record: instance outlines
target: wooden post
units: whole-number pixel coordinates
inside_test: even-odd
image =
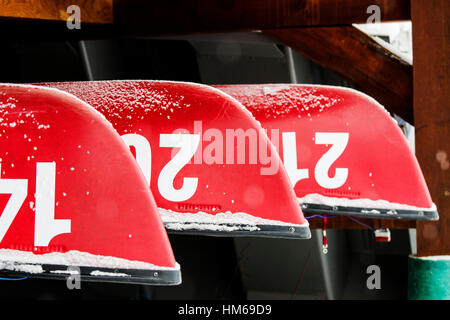
[[[411,13],[413,28],[413,84],[414,90],[413,97],[416,134],[416,153],[434,202],[435,202],[441,219],[436,222],[417,222],[417,255],[420,261],[415,258],[410,258],[410,270],[409,296],[413,299],[450,299],[450,261],[442,255],[450,255],[450,79],[450,0],[411,0]],[[432,256],[433,258],[422,258]]]

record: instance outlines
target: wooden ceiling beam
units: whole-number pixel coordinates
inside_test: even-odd
[[[89,39],[120,37],[140,37],[174,35],[252,31],[266,29],[313,26],[325,26],[348,25],[355,23],[365,23],[373,13],[367,11],[370,6],[377,6],[380,10],[380,21],[410,20],[410,0],[237,0],[222,1],[212,0],[100,0],[0,0],[0,27],[9,29],[9,34],[28,38]],[[68,17],[67,9],[68,5],[78,5],[81,10],[81,20],[82,26],[80,30],[67,30],[65,21]]]
[[[134,35],[154,35],[217,32],[247,31],[276,28],[315,26],[348,25],[354,23],[365,23],[371,14],[366,11],[371,6],[378,6],[380,10],[380,21],[410,20],[410,0],[257,0],[231,0],[227,1],[199,0],[149,1],[145,0],[114,0],[114,20],[118,27],[122,26]]]
[[[412,65],[402,60],[380,45],[369,36],[352,26],[334,27],[289,28],[265,30],[264,32],[278,41],[287,45],[321,66],[334,72],[350,82],[358,89],[374,98],[388,110],[398,115],[410,123],[414,122],[413,116]]]
[[[113,0],[24,0],[0,0],[0,17],[9,18],[18,18],[32,20],[66,21],[73,12],[67,9],[74,4],[80,8],[80,19],[82,23],[86,23],[109,24],[113,23]]]

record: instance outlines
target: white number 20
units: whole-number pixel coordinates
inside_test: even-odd
[[[198,184],[198,178],[194,177],[183,177],[183,186],[179,189],[174,189],[174,180],[176,176],[180,171],[191,159],[195,153],[200,143],[200,135],[196,134],[160,134],[160,147],[167,148],[181,148],[176,154],[162,169],[158,177],[158,189],[161,196],[170,201],[179,202],[187,200],[195,194]],[[136,151],[136,159],[139,166],[143,172],[149,186],[151,179],[151,147],[147,139],[137,134],[127,134],[122,136],[122,138],[128,146],[133,146]]]

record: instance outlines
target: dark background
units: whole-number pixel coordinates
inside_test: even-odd
[[[327,256],[322,253],[321,230],[312,230],[312,239],[307,241],[254,238],[229,238],[175,235],[169,235],[176,259],[182,268],[183,284],[173,287],[159,287],[82,282],[82,290],[68,290],[64,281],[28,279],[20,281],[0,281],[0,299],[117,299],[140,300],[163,299],[407,299],[407,257],[414,249],[415,243],[410,241],[412,232],[407,230],[391,230],[393,240],[389,243],[376,243],[370,229],[355,230],[328,230],[329,250]],[[0,82],[15,83],[55,82],[64,81],[136,79],[190,81],[208,84],[269,83],[290,83],[293,75],[289,72],[288,49],[260,35],[243,33],[231,35],[223,34],[164,39],[120,39],[77,41],[37,41],[6,38],[1,44],[0,55]],[[294,69],[298,83],[326,84],[348,86],[341,78],[293,52]],[[373,264],[380,266],[382,289],[370,290],[366,288],[367,267]]]

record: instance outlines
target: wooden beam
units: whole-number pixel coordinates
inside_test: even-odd
[[[410,20],[410,0],[244,0],[231,0],[227,1],[215,0],[161,0],[157,1],[139,0],[0,0],[0,27],[12,31],[1,35],[9,38],[68,39],[99,39],[119,37],[139,37],[173,35],[182,35],[196,33],[211,33],[252,31],[265,29],[310,26],[348,25],[354,23],[365,23],[372,13],[367,13],[368,6],[379,6],[381,21]],[[68,30],[64,22],[67,17],[66,8],[72,4],[79,5],[82,11],[82,22],[89,22],[79,30]],[[23,18],[19,20],[10,18]]]
[[[113,23],[113,0],[24,0],[0,0],[0,17],[13,18],[33,19],[38,20],[47,20],[66,21],[70,15],[67,11],[67,8],[72,5],[77,5],[80,9],[80,21],[83,23],[96,23],[98,24]]]
[[[412,66],[395,56],[376,42],[369,36],[352,26],[342,26],[340,27],[321,27],[274,29],[263,31],[268,35],[285,44],[325,68],[333,71],[356,86],[360,90],[373,97],[390,111],[398,115],[408,122],[413,123],[412,92]]]
[[[417,242],[418,256],[439,255],[450,255],[450,170],[449,166],[450,158],[450,21],[450,0],[412,0],[413,47],[414,59],[413,75],[414,79],[414,109],[416,125],[416,153],[433,199],[437,206],[440,218],[438,222],[417,223]]]
[[[152,1],[144,0],[115,0],[115,22],[120,26],[126,27],[128,31],[135,35],[181,34],[203,32],[218,32],[243,31],[304,26],[331,25],[346,25],[354,23],[365,23],[370,15],[366,12],[368,7],[374,5],[380,7],[381,21],[410,20],[410,7],[409,0],[264,0],[231,0],[227,1],[199,0]]]

